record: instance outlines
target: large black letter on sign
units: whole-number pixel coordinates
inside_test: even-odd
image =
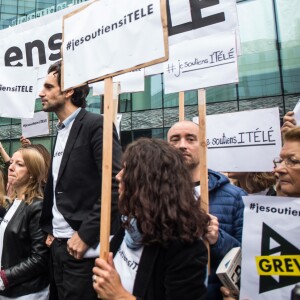
[[[191,12],[191,16],[192,22],[182,24],[172,27],[171,17],[170,10],[170,5],[169,0],[167,2],[168,27],[169,36],[193,30],[211,25],[225,21],[225,15],[223,12],[208,16],[203,18],[201,13],[201,9],[202,9],[219,4],[219,0],[189,0],[190,4]]]
[[[36,41],[26,43],[25,45],[27,61],[27,66],[33,66],[33,56],[32,51],[35,46],[38,49],[39,65],[46,64],[45,49],[44,43],[40,40],[34,40]]]
[[[5,66],[19,66],[23,66],[22,63],[18,62],[17,64],[13,65],[12,64],[12,62],[15,62],[22,59],[23,57],[23,55],[21,49],[15,46],[14,47],[10,47],[5,53],[5,59],[4,57],[5,62]]]
[[[50,50],[57,50],[57,53],[51,53],[48,60],[55,61],[61,58],[60,47],[61,49],[62,41],[62,33],[58,33],[53,35],[49,38],[48,45],[48,46]]]

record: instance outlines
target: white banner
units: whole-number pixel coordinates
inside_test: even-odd
[[[54,62],[60,59],[60,51],[62,43],[62,16],[77,9],[88,2],[73,6],[59,11],[55,13],[40,17],[19,25],[2,30],[0,30],[0,66],[16,66],[20,67],[33,66],[40,66],[42,69],[39,78],[46,75],[47,68]]]
[[[214,170],[229,172],[258,172],[273,171],[273,159],[279,156],[282,144],[281,140],[280,125],[279,108],[272,108],[213,115],[206,116],[207,140],[207,147],[208,167]],[[194,117],[193,121],[198,124],[198,117]]]
[[[41,111],[34,114],[33,118],[25,118],[21,120],[22,134],[22,136],[26,137],[26,138],[44,135],[48,135],[49,133],[49,122],[48,113],[43,111]]]
[[[110,75],[117,72],[124,73],[135,67],[153,63],[156,60],[164,61],[167,57],[167,39],[165,40],[163,18],[164,12],[161,3],[165,0],[122,0],[116,1],[102,0],[93,3],[77,13],[64,16],[63,31],[63,48],[64,76],[63,89],[70,88],[95,79]]]
[[[164,65],[164,72],[165,94],[214,86],[238,82],[238,70],[237,59],[236,38],[235,33],[230,32],[217,35],[213,35],[184,42],[185,43],[170,46],[170,52],[169,60]]]
[[[35,101],[37,81],[38,72],[36,68],[20,68],[0,67],[0,117],[15,118],[29,118],[33,117],[35,106]]]
[[[245,205],[243,230],[242,249],[241,283],[240,296],[241,300],[291,300],[291,291],[300,280],[300,241],[299,237],[300,227],[299,216],[300,218],[300,199],[287,197],[255,196],[242,197]]]

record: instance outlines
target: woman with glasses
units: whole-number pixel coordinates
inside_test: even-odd
[[[275,173],[278,178],[278,183],[284,195],[291,197],[300,197],[300,128],[299,126],[287,131],[284,135],[284,143],[280,153],[280,157],[274,159],[274,169]]]

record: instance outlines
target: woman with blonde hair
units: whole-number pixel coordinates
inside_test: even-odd
[[[20,299],[25,300],[44,299],[48,299],[49,294],[48,263],[48,249],[45,244],[45,236],[39,225],[39,221],[42,207],[43,193],[42,187],[45,171],[45,163],[43,157],[36,149],[30,148],[21,148],[13,154],[8,171],[8,181],[12,188],[12,199],[3,220],[0,225],[0,257],[1,261],[0,280],[0,299]]]

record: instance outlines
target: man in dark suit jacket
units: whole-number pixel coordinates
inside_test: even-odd
[[[68,90],[62,92],[60,84],[61,80],[61,61],[50,66],[43,88],[39,94],[42,100],[43,111],[54,112],[60,121],[57,126],[58,132],[53,153],[47,184],[45,188],[45,196],[41,220],[42,229],[48,233],[46,243],[51,249],[51,256],[54,279],[58,292],[59,299],[98,299],[92,287],[92,268],[94,264],[94,258],[85,258],[84,255],[89,248],[95,248],[99,242],[100,214],[100,203],[102,171],[103,123],[103,117],[89,112],[84,109],[86,102],[86,97],[89,91],[88,85]],[[120,168],[121,149],[115,128],[114,127],[113,138],[112,195],[111,233],[114,233],[119,226],[119,217],[117,204],[118,200],[117,185],[115,177]]]

